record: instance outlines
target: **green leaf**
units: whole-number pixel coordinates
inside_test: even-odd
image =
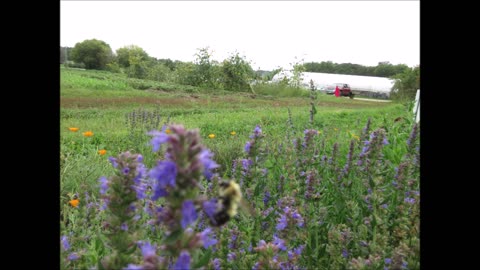
[[[97,265],[99,270],[106,270],[103,265],[102,262],[102,260],[98,260],[98,264]]]
[[[200,260],[195,264],[193,268],[196,269],[197,269],[205,265],[209,262],[211,257],[212,251],[211,249],[208,249],[204,254]]]
[[[254,191],[254,197],[258,197],[262,191],[263,191],[265,186],[265,182],[258,182],[258,183],[255,188]]]
[[[177,230],[173,232],[165,239],[165,243],[171,244],[172,243],[178,240],[178,238],[182,235],[183,231],[181,230]]]

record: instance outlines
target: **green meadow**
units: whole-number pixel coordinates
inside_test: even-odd
[[[336,97],[301,89],[275,90],[273,86],[259,86],[250,93],[208,89],[129,78],[122,74],[108,72],[61,68],[60,111],[60,131],[61,233],[69,239],[69,248],[61,252],[62,269],[109,268],[119,249],[109,235],[104,225],[112,211],[100,209],[103,197],[99,192],[99,178],[118,174],[107,157],[117,157],[125,151],[143,156],[143,162],[147,168],[154,168],[166,150],[153,153],[149,131],[156,130],[170,134],[170,124],[181,125],[187,130],[198,130],[199,142],[213,153],[213,160],[220,166],[214,171],[221,179],[233,179],[241,184],[242,192],[256,214],[250,215],[242,212],[222,227],[215,228],[216,244],[207,248],[184,246],[191,258],[191,268],[216,269],[360,269],[419,269],[419,151],[410,104],[379,102]],[[159,246],[172,247],[163,236],[168,230],[159,224],[155,231],[143,227],[129,230],[130,237],[157,245],[157,252],[164,262],[154,269],[174,268],[179,253],[166,253]],[[123,269],[147,269],[140,247],[124,256],[122,260],[145,268],[116,264]],[[148,198],[136,201],[141,205],[168,205],[169,198],[161,198],[157,201]],[[246,142],[256,139],[256,157],[245,151]],[[294,223],[285,206],[303,217],[303,223]],[[139,223],[156,219],[139,209]],[[197,192],[215,198],[217,185],[211,190]],[[242,160],[254,161],[252,167],[242,169]],[[287,219],[291,222],[282,229],[276,225]],[[252,135],[257,125],[261,130],[261,137]],[[272,244],[269,248],[255,248],[262,246],[262,240]],[[286,249],[281,249],[277,239],[285,240]],[[290,256],[288,252],[300,247],[302,251]],[[209,182],[202,177],[199,182],[206,188]],[[192,227],[195,232],[202,229],[199,222]],[[182,230],[179,240],[190,237]],[[366,148],[376,146],[375,151]],[[152,183],[150,191],[156,190]],[[71,204],[78,199],[78,205]]]

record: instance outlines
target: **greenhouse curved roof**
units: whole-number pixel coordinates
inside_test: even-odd
[[[349,84],[352,90],[363,91],[379,92],[383,92],[390,93],[392,87],[394,83],[394,80],[387,78],[382,77],[364,76],[353,75],[335,74],[325,73],[303,72],[303,76],[302,85],[305,87],[309,87],[310,80],[312,80],[317,88],[320,89],[325,86],[330,84],[339,83],[345,83]],[[271,81],[281,81],[285,76],[290,79],[294,74],[290,71],[282,71],[274,76]]]

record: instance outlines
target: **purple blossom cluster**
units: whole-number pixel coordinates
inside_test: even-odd
[[[285,240],[281,239],[274,235],[272,241],[267,243],[265,240],[260,240],[258,244],[254,249],[256,252],[260,253],[260,259],[254,265],[252,269],[301,269],[297,264],[298,260],[299,260],[305,245],[301,245],[290,250],[286,245]]]
[[[302,144],[303,151],[304,151],[309,148],[310,148],[313,142],[313,140],[314,136],[318,135],[318,131],[313,129],[308,129],[304,130],[304,136]]]
[[[407,146],[410,152],[415,146],[415,144],[419,128],[418,130],[419,123],[415,123],[410,134],[408,139],[407,140]]]
[[[338,177],[339,182],[340,181],[347,176],[348,176],[349,173],[352,165],[354,149],[355,141],[353,140],[351,140],[349,148],[349,151],[346,157],[346,163],[344,167]],[[343,182],[342,184],[344,184]]]
[[[384,145],[388,144],[385,134],[385,130],[380,128],[374,131],[370,135],[369,140],[364,140],[363,147],[359,155],[359,158],[357,162],[357,166],[363,166],[362,171],[367,174],[371,173],[370,171],[373,165],[373,162],[377,162],[377,164],[381,164],[381,161],[383,157],[382,149]]]
[[[317,179],[316,172],[313,170],[308,173],[305,181],[306,185],[305,198],[308,199],[318,198],[320,196],[317,192],[315,195],[315,187],[319,185],[319,181]]]
[[[304,226],[304,220],[300,214],[299,214],[298,210],[293,207],[285,206],[287,207],[283,208],[283,213],[281,213],[279,219],[278,217],[277,222],[276,229],[279,234],[279,235],[284,236],[288,235],[293,231],[298,230],[298,228],[303,228]]]
[[[258,148],[258,140],[262,138],[263,138],[264,135],[263,135],[261,127],[258,125],[257,125],[254,130],[253,134],[249,136],[250,141],[249,139],[245,145],[244,150],[248,156],[254,156],[258,153],[256,153],[256,149]]]

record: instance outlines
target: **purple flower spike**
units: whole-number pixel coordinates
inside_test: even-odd
[[[252,142],[248,141],[247,142],[245,145],[244,149],[247,154],[250,152],[251,147],[251,143]]]
[[[144,269],[143,266],[131,264],[127,264],[129,265],[125,268],[122,269],[124,270],[142,270]]]
[[[79,259],[79,257],[77,253],[71,253],[68,257],[67,259],[70,261],[73,261]]]
[[[118,165],[117,161],[116,163],[116,158],[110,156],[108,159],[111,163],[114,168],[116,168]]]
[[[61,239],[62,246],[65,251],[69,249],[70,247],[67,236],[62,236]]]
[[[257,125],[254,130],[255,135],[257,136],[262,133],[262,131],[260,127],[260,126]]]
[[[279,249],[284,251],[288,249],[287,248],[285,245],[285,240],[283,240],[275,236],[272,238],[274,238],[273,240],[273,244],[277,246]]]
[[[212,220],[214,220],[214,214],[216,213],[217,209],[217,199],[211,199],[211,200],[203,202],[203,208],[208,217]]]
[[[288,222],[287,218],[285,214],[281,215],[281,216],[279,220],[279,223],[277,224],[276,229],[279,231],[283,230],[287,227],[288,223]]]
[[[215,258],[213,261],[213,269],[216,270],[220,270],[221,262],[219,258]]]
[[[99,180],[100,184],[100,194],[102,195],[106,194],[106,192],[108,188],[108,180],[107,178],[102,176]]]
[[[181,225],[183,229],[184,229],[192,223],[197,219],[197,215],[193,201],[189,200],[187,200],[183,202],[182,209],[182,214]]]
[[[142,255],[144,258],[153,257],[151,256],[156,256],[156,246],[154,245],[152,245],[148,242],[144,242],[143,244],[142,242],[141,249]]]
[[[190,259],[191,261],[190,254],[187,252],[189,251],[182,251],[177,261],[173,267],[174,270],[189,270],[190,268]]]
[[[157,166],[150,170],[149,175],[152,178],[156,180],[156,184],[154,186],[154,195],[152,199],[155,200],[160,197],[165,196],[167,186],[175,187],[175,182],[177,174],[177,169],[175,163],[170,161],[160,161]]]
[[[227,254],[227,260],[228,262],[232,262],[233,261],[237,258],[236,253],[232,252],[231,252]]]
[[[201,240],[203,243],[203,247],[206,248],[207,248],[217,243],[217,241],[214,237],[213,232],[211,228],[206,228],[200,235]]]
[[[204,175],[207,180],[211,180],[211,179],[213,175],[212,171],[216,168],[220,167],[219,166],[216,162],[212,160],[213,154],[210,150],[206,149],[204,149],[199,155],[200,162],[203,164],[204,168]]]
[[[153,136],[152,141],[151,139],[150,143],[153,147],[153,152],[157,152],[160,148],[160,146],[168,141],[169,137],[166,133],[157,131],[152,131],[146,134]]]

